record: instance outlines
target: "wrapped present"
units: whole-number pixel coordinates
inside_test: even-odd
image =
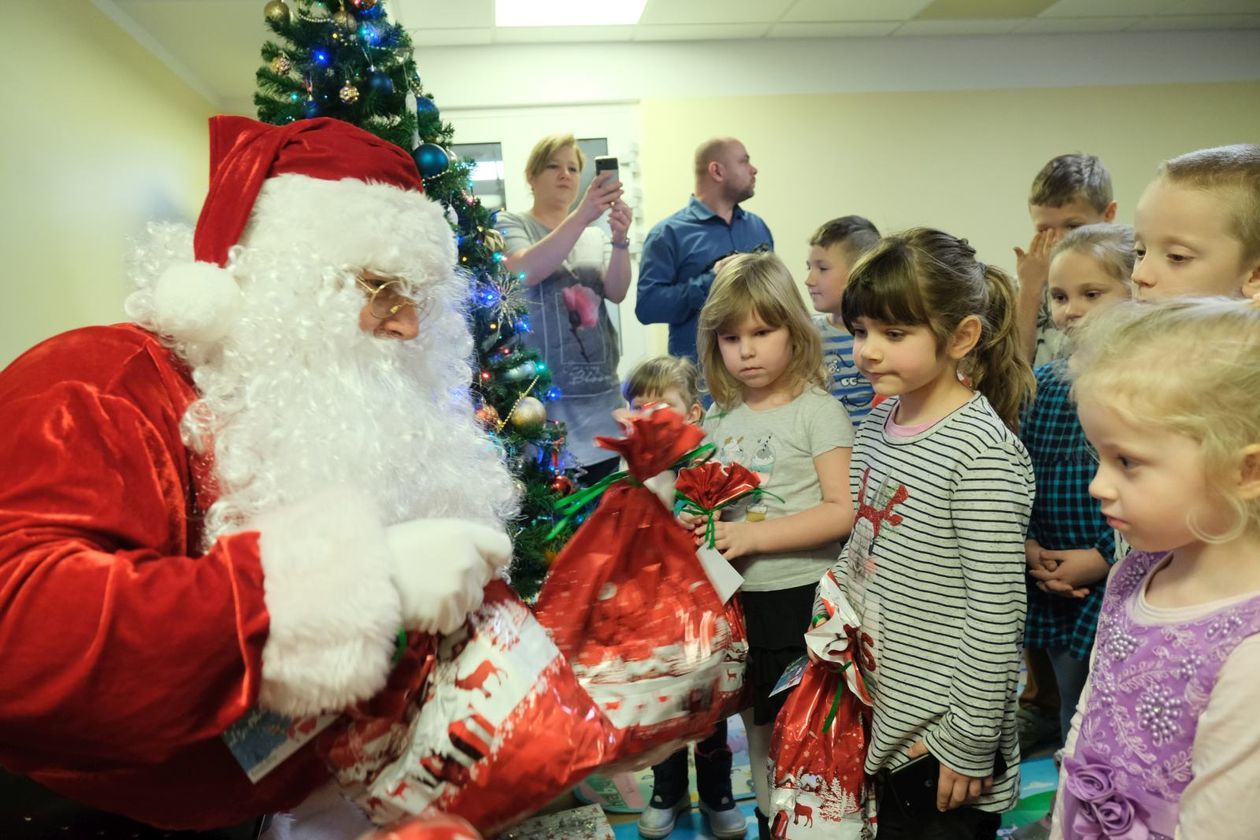
[[[739,708],[743,697],[747,638],[739,605],[722,602],[699,563],[693,536],[676,521],[671,510],[643,482],[697,454],[703,433],[663,406],[626,419],[625,439],[598,438],[598,444],[621,454],[629,470],[607,478],[597,509],[586,519],[556,559],[540,593],[535,612],[572,665],[582,685],[625,736],[624,755],[675,739],[703,737],[720,720]]]
[[[714,523],[723,510],[740,500],[750,497],[756,500],[765,492],[760,487],[760,477],[754,472],[737,463],[724,464],[711,461],[680,471],[675,484],[676,497],[682,504],[682,511],[705,520],[705,533],[697,554],[705,571],[724,604],[743,583],[743,578],[715,548]]]
[[[429,817],[444,813],[464,818],[487,836],[521,819],[615,757],[622,737],[580,686],[570,666],[529,610],[502,580],[491,581],[483,602],[458,632],[442,637],[413,636],[385,692],[319,737],[319,745],[342,788],[380,825],[413,815]]]
[[[873,803],[864,771],[870,724],[871,698],[856,663],[859,625],[856,613],[846,600],[831,570],[820,581],[820,594],[827,619],[806,633],[806,644],[820,661],[809,661],[801,680],[776,718],[769,751],[773,777],[771,797],[771,833],[778,839],[825,838],[829,840],[867,840],[873,836]]]
[[[518,824],[502,834],[495,840],[614,840],[615,835],[602,809],[597,805],[586,805],[569,810],[537,816]]]

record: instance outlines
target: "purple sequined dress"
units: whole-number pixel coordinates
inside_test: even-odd
[[[1133,619],[1133,609],[1152,570],[1166,555],[1133,551],[1119,564],[1107,588],[1099,620],[1088,701],[1084,710],[1073,755],[1065,759],[1066,781],[1063,797],[1063,834],[1074,839],[1160,840],[1175,835],[1180,796],[1193,777],[1191,758],[1198,719],[1206,708],[1223,663],[1243,640],[1260,632],[1260,596],[1235,603],[1196,619],[1173,623],[1143,624]]]

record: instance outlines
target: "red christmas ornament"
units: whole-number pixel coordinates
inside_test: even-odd
[[[481,424],[483,428],[490,430],[496,429],[500,422],[500,416],[494,406],[487,403],[478,408],[475,414],[477,421]]]
[[[557,475],[550,484],[550,488],[562,496],[566,496],[573,492],[575,488],[571,479],[564,475]]]

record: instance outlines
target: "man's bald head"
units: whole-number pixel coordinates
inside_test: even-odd
[[[716,137],[705,141],[697,147],[695,155],[695,174],[698,179],[708,175],[709,164],[713,162],[725,163],[732,150],[732,146],[741,145],[739,141],[731,137]]]
[[[717,137],[704,142],[697,148],[695,161],[696,183],[696,194],[704,201],[719,199],[723,202],[733,205],[750,198],[754,195],[756,169],[751,163],[748,152],[742,142],[732,137]]]

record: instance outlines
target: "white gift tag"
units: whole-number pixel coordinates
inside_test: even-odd
[[[705,571],[721,602],[725,604],[738,589],[743,585],[744,579],[716,549],[706,545],[697,549],[697,555]]]

